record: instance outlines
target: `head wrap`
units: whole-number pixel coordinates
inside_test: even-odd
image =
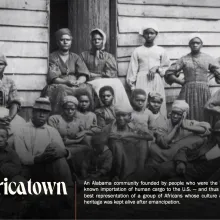
[[[45,97],[40,97],[35,100],[35,104],[33,105],[33,109],[40,109],[48,111],[51,111],[51,104],[49,100],[49,98]]]
[[[63,99],[62,105],[66,104],[66,103],[70,102],[76,105],[77,107],[78,105],[78,101],[76,97],[72,96],[65,96]]]
[[[132,112],[133,110],[134,109],[130,106],[115,106],[115,111],[116,115],[118,113],[123,113],[128,114]]]
[[[8,65],[5,55],[4,56],[1,52],[0,54],[0,61],[4,62],[6,66]]]
[[[161,94],[156,92],[150,92],[148,95],[148,102],[150,99],[154,99],[157,98],[161,100],[161,102],[163,102],[163,98]]]
[[[175,110],[181,110],[183,112],[188,112],[189,110],[189,106],[186,102],[185,100],[175,100],[173,103],[172,107],[172,111]]]
[[[150,28],[154,30],[158,33],[159,33],[159,31],[158,26],[154,23],[150,23],[146,25],[141,27],[140,31],[139,29],[139,34],[142,35],[143,35],[144,30],[149,29],[150,29]]]
[[[58,29],[60,30],[56,31],[55,35],[57,41],[58,40],[64,35],[70,35],[68,36],[72,37],[71,31],[67,28],[61,28],[63,29]]]
[[[90,36],[92,40],[92,36],[93,32],[98,32],[103,38],[103,47],[100,49],[103,50],[105,49],[106,39],[106,35],[101,29],[97,28],[93,29],[90,33]]]
[[[199,38],[201,41],[203,43],[201,35],[198,33],[194,33],[190,35],[188,39],[188,43],[189,43],[195,38]]]

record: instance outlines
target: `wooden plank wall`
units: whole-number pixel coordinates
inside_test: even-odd
[[[75,53],[79,54],[84,51],[89,49],[91,47],[90,38],[90,31],[95,28],[99,28],[103,30],[106,34],[107,38],[107,43],[106,48],[109,52],[110,44],[109,46],[110,40],[109,42],[110,30],[110,0],[68,0],[68,5],[69,27],[71,31],[73,36],[72,51]]]
[[[48,62],[49,22],[49,0],[0,0],[0,52],[7,56],[8,64],[5,70],[6,75],[14,80],[21,98],[23,108],[27,108],[33,105],[34,100],[40,95],[40,92],[46,84],[46,77],[48,66]]]
[[[199,32],[203,39],[204,43],[203,52],[207,53],[216,58],[220,56],[220,0],[139,0],[118,0],[117,9],[118,16],[117,25],[117,56],[119,72],[120,77],[124,83],[131,54],[135,48],[144,42],[142,38],[138,33],[139,29],[146,23],[151,22],[157,23],[160,32],[156,40],[157,44],[165,48],[172,62],[173,62],[182,56],[190,52],[188,45],[188,39],[190,34],[197,32]],[[176,84],[170,86],[165,83],[167,100],[167,104],[172,103],[179,93],[180,89],[180,86]],[[210,82],[212,92],[215,92],[219,87],[212,79]]]

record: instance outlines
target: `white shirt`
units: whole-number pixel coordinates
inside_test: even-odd
[[[32,122],[28,122],[17,132],[15,134],[14,143],[16,152],[20,158],[21,162],[26,165],[29,165],[34,164],[34,157],[39,155],[43,153],[49,144],[54,143],[58,144],[61,148],[65,148],[64,144],[60,135],[58,131],[54,128],[46,124],[41,127],[35,127]]]

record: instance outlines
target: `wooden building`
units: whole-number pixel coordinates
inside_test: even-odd
[[[172,62],[173,62],[182,56],[190,52],[188,45],[188,39],[190,34],[199,32],[204,42],[203,52],[207,53],[216,58],[220,56],[220,1],[216,0],[118,0],[117,7],[117,56],[119,71],[119,75],[125,77],[126,75],[131,53],[135,48],[143,43],[143,38],[137,33],[144,23],[153,22],[157,24],[160,32],[156,40],[157,44],[165,48]],[[172,103],[174,99],[178,96],[181,87],[175,83],[171,86],[165,84],[166,89],[167,103],[168,105]],[[219,87],[213,79],[210,82],[212,92],[216,91]]]
[[[19,113],[27,119],[30,117],[30,110],[34,101],[40,94],[40,92],[46,84],[46,77],[48,66],[48,57],[50,52],[57,48],[53,37],[56,30],[63,27],[69,27],[73,34],[73,42],[72,51],[79,53],[90,47],[89,33],[91,29],[98,27],[102,29],[107,33],[108,39],[107,50],[114,54],[117,58],[119,71],[119,77],[124,84],[131,53],[135,48],[143,43],[142,39],[138,34],[140,27],[147,22],[154,22],[158,25],[160,32],[157,40],[157,44],[162,46],[166,49],[171,60],[174,61],[189,52],[188,43],[188,37],[190,33],[199,32],[204,41],[204,46],[203,51],[215,57],[220,57],[220,0],[0,0],[0,52],[4,53],[8,58],[8,64],[5,73],[15,81],[22,101],[22,111]],[[180,87],[176,85],[169,86],[165,84],[168,104],[174,100],[180,91]],[[213,92],[219,88],[213,80],[210,83]]]

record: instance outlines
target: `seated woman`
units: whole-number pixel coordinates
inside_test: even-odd
[[[2,54],[0,54],[0,80],[1,78],[0,85],[0,119],[1,123],[6,124],[10,124],[11,129],[10,134],[11,132],[13,133],[23,125],[21,124],[25,124],[25,120],[17,114],[17,113],[20,108],[21,104],[14,81],[10,79],[4,75],[4,71],[7,65],[7,61],[5,56]],[[9,138],[11,142],[12,139]]]
[[[153,140],[153,137],[145,130],[141,130],[134,125],[136,124],[131,123],[131,116],[132,108],[124,108],[120,107],[115,109],[116,115],[116,120],[114,121],[103,129],[103,133],[108,135],[109,139],[108,144],[109,142],[109,147],[113,154],[113,166],[112,171],[113,171],[112,175],[114,176],[114,180],[125,180],[129,178],[129,176],[136,172],[138,170],[143,168],[146,162],[148,147],[148,141]]]
[[[83,157],[84,153],[87,153],[91,148],[88,143],[86,139],[87,130],[85,130],[85,122],[82,117],[81,113],[77,112],[78,100],[73,96],[66,96],[63,100],[62,104],[63,112],[61,115],[54,115],[49,117],[48,124],[51,126],[57,129],[61,136],[67,149],[71,152],[72,156],[72,165],[76,171],[80,168],[76,167],[80,164]]]
[[[42,96],[48,96],[50,99],[52,107],[52,114],[57,114],[61,113],[62,109],[60,104],[62,100],[65,96],[70,95],[75,96],[78,88],[83,88],[87,89],[92,96],[92,90],[91,85],[85,84],[89,77],[89,72],[85,64],[82,60],[77,54],[70,52],[72,41],[72,37],[71,33],[69,29],[64,28],[56,31],[56,36],[57,44],[59,49],[51,54],[49,58],[49,69],[47,81],[48,81],[48,86],[46,86],[42,92]]]
[[[189,105],[183,100],[177,100],[173,102],[171,114],[169,119],[167,120],[166,127],[162,128],[157,128],[156,137],[156,144],[150,145],[150,151],[148,163],[150,164],[157,165],[163,162],[172,160],[174,156],[178,150],[185,146],[189,146],[194,144],[203,143],[206,138],[210,133],[210,124],[206,122],[200,122],[193,120],[187,120],[186,117],[189,110]]]
[[[145,91],[141,89],[134,89],[131,96],[131,102],[134,110],[133,111],[131,115],[132,115],[132,119],[133,123],[135,123],[139,126],[145,127],[153,132],[155,128],[155,120],[151,111],[147,109],[146,108],[146,104],[147,96]]]
[[[161,107],[163,102],[163,98],[160,93],[154,92],[150,92],[148,95],[148,101],[147,108],[153,113],[154,121],[155,119],[154,123],[156,128],[160,127],[161,128],[166,127],[167,120],[166,116],[162,114],[161,109]]]
[[[111,86],[116,94],[115,99],[115,105],[130,106],[129,100],[126,92],[122,83],[117,77],[117,64],[115,58],[108,52],[104,51],[106,42],[106,35],[101,29],[95,28],[97,29],[92,30],[90,34],[91,38],[91,50],[86,51],[82,52],[81,56],[87,67],[90,73],[90,78],[88,83],[92,85],[98,96],[101,87],[106,86]]]
[[[93,102],[89,93],[85,90],[80,90],[77,95],[78,103],[79,101],[78,109],[80,113],[81,113],[83,117],[82,118],[84,122],[85,127],[84,128],[87,132],[86,131],[86,135],[92,136],[96,134],[101,132],[101,130],[97,125],[97,119],[96,115],[92,111]]]
[[[101,108],[97,109],[96,109],[95,113],[97,117],[97,122],[99,127],[100,126],[102,128],[106,126],[108,124],[115,120],[115,106],[114,108],[113,103],[114,97],[115,97],[113,88],[110,86],[103,86],[99,91],[99,96],[103,105]]]

